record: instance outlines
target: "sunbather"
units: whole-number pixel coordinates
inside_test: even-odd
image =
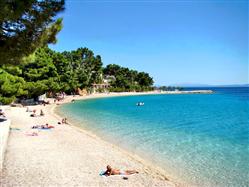
[[[134,170],[125,170],[115,169],[113,168],[109,165],[107,165],[107,170],[102,174],[106,176],[115,175],[129,175],[137,173],[139,173],[138,171]]]
[[[38,125],[35,125],[30,128],[35,129],[42,127]]]
[[[44,124],[46,125],[42,125],[41,128],[44,129],[50,129],[55,127],[48,124]]]
[[[42,129],[50,129],[55,127],[48,124],[44,124],[46,125],[35,125],[30,128],[35,129],[39,129],[37,128]]]

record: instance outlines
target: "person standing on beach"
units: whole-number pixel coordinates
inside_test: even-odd
[[[44,116],[45,115],[42,109],[41,108],[40,115],[40,116]]]

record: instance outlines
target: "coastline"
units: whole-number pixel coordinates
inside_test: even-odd
[[[156,173],[156,177],[158,177],[169,182],[170,186],[188,186],[188,184],[181,183],[177,182],[173,179],[178,179],[179,182],[180,180],[175,176],[170,176],[170,174],[164,169],[157,165],[155,165],[147,159],[143,159],[141,156],[131,152],[130,151],[102,138],[98,135],[91,131],[79,125],[77,121],[71,121],[69,118],[69,124],[73,127],[87,135],[100,141],[104,142],[108,145],[106,146],[111,146],[120,151],[137,162],[143,164],[146,169],[144,170],[146,171],[153,170],[154,176]],[[69,103],[73,100],[84,100],[95,99],[113,97],[134,96],[145,95],[164,95],[185,94],[211,94],[215,93],[211,90],[192,90],[190,91],[167,91],[159,92],[155,91],[145,92],[126,92],[114,93],[116,92],[105,94],[107,93],[91,94],[93,95],[83,96],[67,96],[67,98],[60,104],[64,104]],[[56,118],[61,119],[65,116],[57,110],[59,106],[57,105],[51,109],[51,112]]]
[[[106,144],[107,147],[111,146],[113,148],[121,152],[126,156],[130,157],[133,160],[140,163],[146,168],[145,171],[147,174],[147,171],[153,170],[154,171],[150,174],[157,175],[154,177],[157,177],[168,182],[174,182],[170,180],[165,171],[161,168],[157,166],[155,166],[147,160],[142,159],[141,157],[122,148],[117,145],[103,139],[99,136],[88,130],[81,127],[70,120],[69,119],[68,125],[72,126],[71,127],[76,129],[76,130],[81,132],[89,136],[90,137],[102,142]],[[55,107],[51,108],[51,114],[55,116],[58,119],[62,119],[63,117],[63,115],[59,113],[56,109],[58,106],[53,106]],[[102,96],[100,97],[82,98],[80,99],[80,98],[77,100],[82,100],[93,99],[108,97],[116,97],[114,96]],[[175,186],[179,186],[174,183],[170,183],[170,185]],[[122,96],[128,96],[126,95],[119,95]]]
[[[5,107],[6,116],[12,121],[5,158],[0,179],[1,186],[55,186],[118,186],[176,186],[173,182],[166,180],[165,176],[160,172],[147,166],[141,161],[132,157],[127,153],[116,146],[102,140],[101,138],[91,134],[85,130],[80,129],[72,125],[60,125],[56,123],[62,119],[54,111],[56,104],[29,106],[31,110],[36,109],[38,113],[41,109],[45,112],[45,117],[30,117],[30,113],[26,111],[26,107]],[[139,171],[139,174],[128,176],[128,180],[123,180],[121,176],[100,177],[99,174],[103,169],[104,171],[107,164],[111,164],[114,168],[127,169],[135,169]],[[62,104],[69,102],[73,99],[81,99],[101,97],[106,97],[106,95],[101,94],[89,96],[78,96],[74,97],[70,96],[66,97],[64,101],[59,103]],[[49,130],[37,130],[31,129],[31,125],[42,125],[48,123],[56,128]],[[39,136],[28,136],[26,134],[35,131]],[[49,99],[51,104],[53,99]]]
[[[26,108],[12,107],[6,107],[6,114],[12,121],[10,134],[2,172],[0,182],[3,186],[52,185],[73,185],[78,186],[82,185],[89,186],[108,186],[112,185],[123,186],[179,186],[179,184],[174,183],[164,170],[158,167],[153,166],[150,162],[102,139],[96,135],[88,131],[73,124],[69,125],[58,125],[57,122],[61,120],[62,116],[55,112],[56,106],[70,102],[72,99],[77,100],[91,99],[107,97],[141,95],[160,94],[170,94],[163,92],[146,92],[144,93],[121,93],[95,94],[87,96],[68,96],[62,101],[56,104],[53,103],[53,99],[47,99],[52,104],[44,106],[43,105],[29,106],[31,110],[35,109],[39,112],[42,108],[46,115],[45,117],[30,117],[30,113],[26,112]],[[104,170],[107,164],[109,164],[116,168],[135,169],[141,173],[135,175],[129,176],[129,180],[123,180],[121,176],[101,177],[98,175],[101,170]],[[49,131],[40,130],[36,131],[39,135],[35,137],[26,136],[25,133],[33,131],[31,128],[32,125],[43,125],[47,123],[56,127]]]

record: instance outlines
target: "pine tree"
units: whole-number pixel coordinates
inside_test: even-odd
[[[31,54],[39,47],[41,47],[50,43],[56,43],[56,34],[61,30],[62,26],[62,18],[56,19],[55,20],[55,16],[60,12],[64,10],[64,0],[0,0],[0,64],[17,64],[21,62],[22,58]]]

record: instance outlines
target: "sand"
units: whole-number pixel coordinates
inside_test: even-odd
[[[26,112],[26,108],[16,107],[7,107],[5,111],[8,118],[12,120],[11,128],[14,128],[10,132],[3,168],[0,180],[1,187],[6,186],[98,186],[149,186],[176,186],[160,168],[152,168],[150,164],[135,155],[132,155],[116,146],[104,141],[100,138],[86,131],[72,125],[59,125],[57,122],[62,119],[58,115],[54,113],[54,109],[57,105],[51,101],[52,104],[44,106],[40,105],[28,107],[31,109],[36,109],[39,115],[40,109],[44,110],[45,116],[41,117],[30,117],[31,112]],[[128,180],[124,180],[122,176],[115,176],[105,177],[98,175],[104,169],[108,163],[115,168],[126,169],[136,169],[140,173],[128,176]],[[69,102],[73,99],[80,99],[121,95],[129,95],[127,94],[97,94],[90,96],[74,97],[68,96],[61,104],[65,102]],[[32,130],[31,125],[42,125],[46,123],[56,126],[50,130]],[[28,136],[24,133],[29,133],[34,131],[37,132],[39,136]]]

